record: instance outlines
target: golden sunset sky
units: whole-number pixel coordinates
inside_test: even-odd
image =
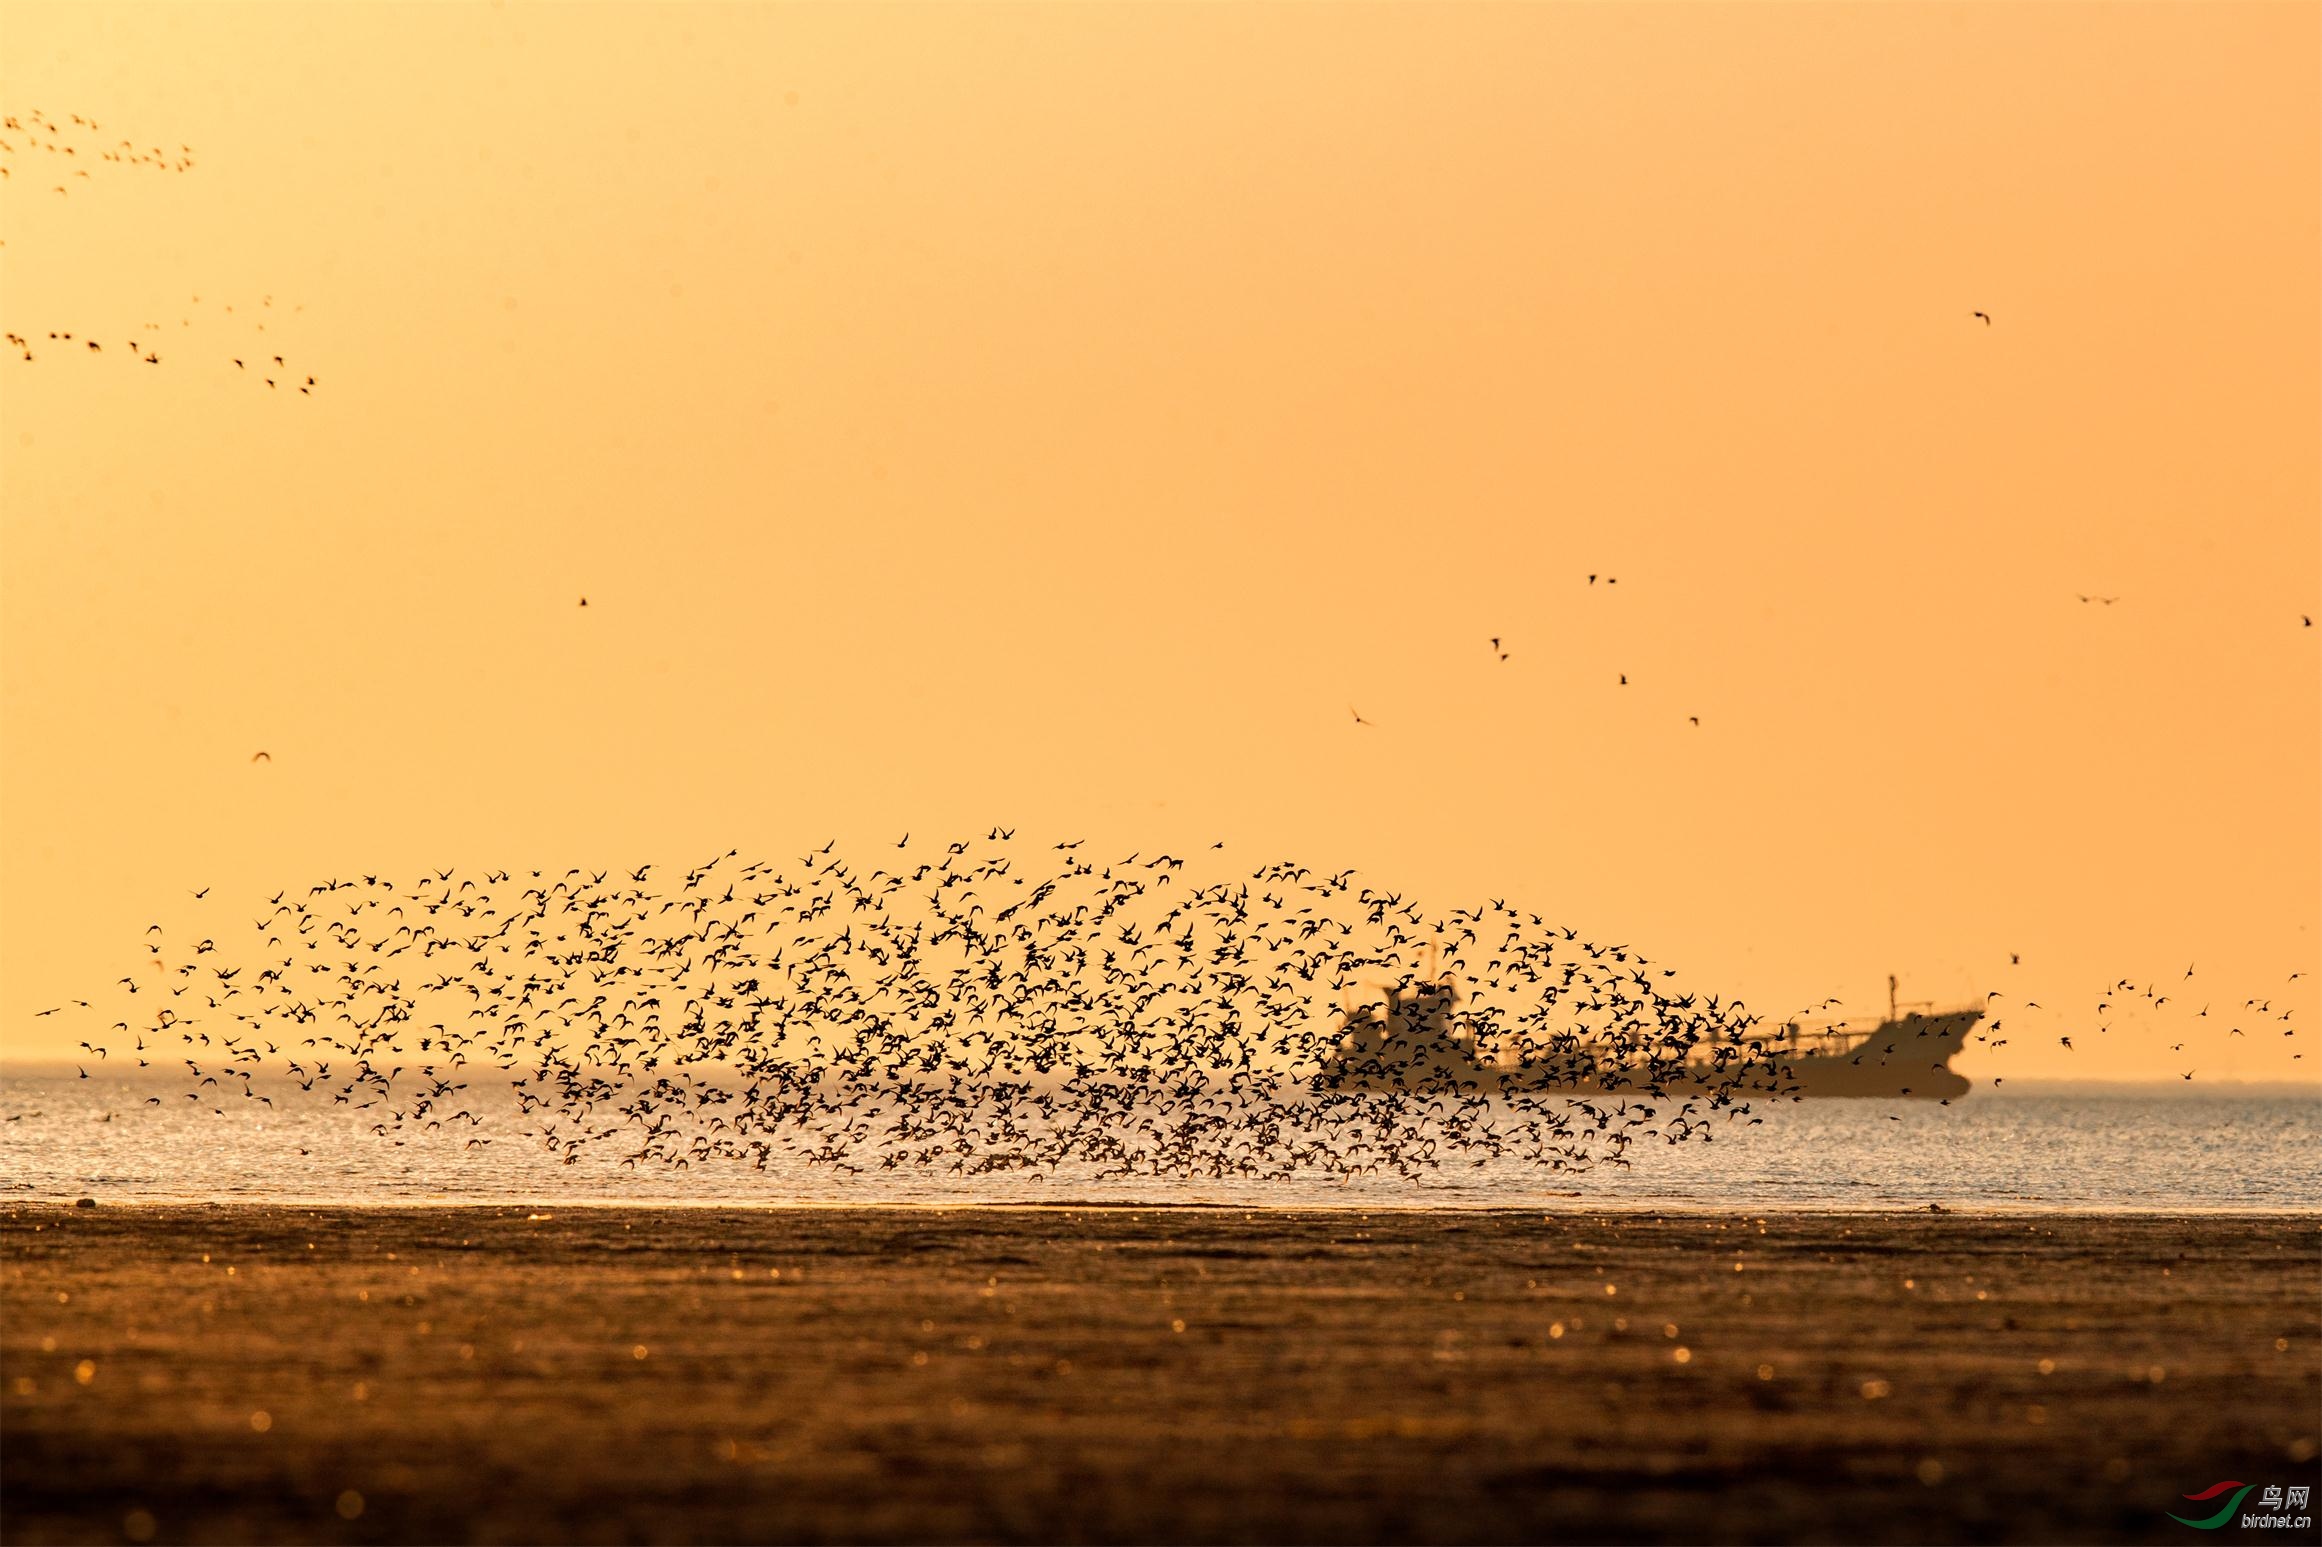
[[[1454,907],[1502,897],[1773,1011],[1821,999],[2032,997],[2015,1045],[1960,1061],[1972,1076],[2313,1078],[2322,836],[2322,562],[2322,10],[2312,5],[770,6],[46,5],[0,2],[0,111],[44,114],[60,133],[0,132],[0,324],[31,347],[0,353],[0,1053],[60,1057],[73,1042],[31,1015],[129,971],[148,921],[244,935],[262,896],[348,872],[665,864],[984,832],[1200,856],[1215,876],[1290,857]],[[2088,1036],[2105,985],[2181,984],[2169,1009]],[[2229,1041],[2219,1020],[2251,996],[2297,1015]],[[164,166],[98,159],[124,137]]]

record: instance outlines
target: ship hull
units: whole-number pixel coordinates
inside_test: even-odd
[[[1676,1067],[1619,1067],[1616,1072],[1590,1074],[1574,1068],[1513,1069],[1477,1063],[1462,1049],[1436,1038],[1391,1058],[1346,1059],[1324,1069],[1319,1083],[1325,1089],[1366,1091],[1458,1089],[1511,1093],[1626,1096],[1640,1093],[1748,1097],[1870,1098],[1948,1100],[1968,1094],[1972,1083],[1949,1067],[1982,1012],[1965,1009],[1934,1014],[1913,1013],[1890,1019],[1870,1033],[1810,1047],[1793,1034],[1744,1059],[1728,1048],[1724,1073],[1699,1063]]]
[[[1981,1011],[1963,1010],[1931,1015],[1911,1014],[1883,1023],[1850,1053],[1807,1053],[1783,1060],[1785,1079],[1796,1083],[1798,1095],[1822,1097],[1897,1097],[1917,1099],[1953,1099],[1968,1094],[1972,1083],[1949,1067],[1949,1060],[1962,1049]]]
[[[1766,1068],[1751,1070],[1746,1084],[1769,1095],[1822,1098],[1957,1099],[1972,1090],[1972,1083],[1949,1067],[1949,1060],[1961,1050],[1981,1011],[1969,1009],[1929,1015],[1914,1013],[1889,1020],[1842,1051],[1785,1051],[1778,1042],[1767,1058]],[[1658,1081],[1660,1090],[1681,1093],[1707,1092],[1719,1087],[1716,1078],[1696,1075]]]

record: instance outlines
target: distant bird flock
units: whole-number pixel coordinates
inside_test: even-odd
[[[70,1007],[112,1027],[86,1051],[187,1072],[182,1098],[222,1115],[272,1104],[261,1076],[281,1075],[365,1114],[379,1137],[448,1130],[475,1148],[513,1136],[571,1161],[594,1149],[640,1167],[798,1159],[851,1171],[910,1168],[961,1174],[1090,1162],[1107,1173],[1248,1178],[1403,1173],[1511,1158],[1554,1169],[1617,1161],[1638,1142],[1707,1139],[1789,1087],[1742,1007],[1675,988],[1673,971],[1496,901],[1430,921],[1400,894],[1282,862],[1237,879],[1197,880],[1186,859],[1160,853],[1098,863],[1073,842],[1035,848],[997,827],[979,839],[897,848],[868,869],[825,847],[782,869],[730,853],[686,871],[432,872],[411,886],[372,874],[278,894],[243,926],[179,943],[152,925],[140,967],[115,982],[111,1010]],[[1446,1007],[1463,986],[1456,1065],[1438,1060],[1443,1035],[1407,1013],[1429,995]],[[513,1135],[478,1084],[515,1087]]]
[[[275,894],[248,924],[181,942],[150,925],[143,960],[105,998],[63,1005],[111,1029],[81,1044],[93,1059],[186,1069],[182,1098],[221,1116],[273,1105],[262,1079],[282,1077],[362,1114],[381,1139],[448,1131],[474,1150],[511,1137],[574,1163],[587,1151],[641,1167],[801,1160],[851,1173],[902,1168],[956,1174],[1093,1164],[1100,1174],[1250,1179],[1401,1174],[1511,1160],[1554,1170],[1622,1162],[1637,1143],[1706,1141],[1796,1090],[1782,1048],[1740,1004],[1677,988],[1674,971],[1496,900],[1431,920],[1400,893],[1286,862],[1210,880],[1170,853],[1092,861],[1078,842],[1034,846],[997,826],[980,838],[914,846],[908,833],[868,869],[825,846],[783,869],[730,852],[685,871],[430,872],[411,885],[368,874]],[[2235,1013],[2233,1035],[2262,1020],[2295,1037],[2288,1012],[2253,998]],[[2099,1008],[2104,1030],[2134,986],[2122,981]]]
[[[302,303],[276,307],[273,294],[237,304],[192,294],[180,309],[173,328],[165,319],[142,318],[29,327],[12,322],[0,334],[20,363],[115,360],[149,367],[195,360],[244,380],[252,390],[311,397],[320,389],[320,377],[283,342],[285,321],[303,311]],[[193,147],[144,145],[126,138],[106,139],[104,126],[94,118],[69,113],[61,124],[37,109],[21,114],[0,115],[0,190],[44,187],[50,196],[76,197],[96,191],[97,179],[123,172],[185,174],[198,166]]]

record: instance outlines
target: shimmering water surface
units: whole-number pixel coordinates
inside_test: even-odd
[[[718,1160],[679,1170],[625,1170],[612,1149],[566,1164],[521,1138],[513,1100],[477,1102],[485,1125],[377,1136],[375,1117],[282,1086],[271,1109],[237,1099],[223,1116],[185,1097],[185,1082],[26,1066],[0,1070],[0,1197],[175,1201],[389,1202],[938,1203],[1073,1201],[1463,1207],[1526,1205],[1552,1200],[1613,1207],[1880,1208],[1933,1204],[1987,1210],[2242,1210],[2322,1212],[2322,1098],[2148,1095],[1971,1097],[1947,1107],[1909,1100],[1812,1100],[1769,1110],[1760,1127],[1726,1126],[1712,1140],[1635,1148],[1629,1166],[1553,1172],[1501,1161],[1477,1168],[1462,1160],[1419,1175],[1276,1181],[1099,1176],[1094,1169],[954,1175],[905,1168],[854,1174],[793,1159],[759,1169]]]

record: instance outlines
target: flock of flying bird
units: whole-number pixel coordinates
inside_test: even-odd
[[[1237,880],[1200,883],[1170,854],[1088,861],[1077,842],[1036,850],[1000,830],[859,867],[824,847],[787,872],[728,853],[664,884],[647,865],[628,872],[430,874],[411,887],[372,875],[275,895],[249,932],[176,944],[153,925],[142,967],[116,981],[112,1012],[81,999],[68,1008],[113,1025],[83,1045],[97,1059],[132,1053],[142,1068],[184,1061],[187,1099],[219,1115],[271,1105],[279,1078],[363,1113],[381,1139],[446,1131],[481,1149],[505,1123],[569,1164],[588,1151],[636,1166],[797,1160],[854,1171],[907,1168],[962,1174],[1087,1163],[1103,1174],[1250,1178],[1398,1173],[1504,1158],[1557,1169],[1620,1160],[1634,1143],[1705,1139],[1786,1091],[1782,1065],[1739,1005],[1685,992],[1632,948],[1591,943],[1498,901],[1430,922],[1402,896],[1284,862]],[[1462,1060],[1448,1067],[1408,1007],[1456,975],[1463,982]]]
[[[2140,986],[2125,976],[2107,986],[2093,1009],[2098,1034],[2110,1033],[2117,1018],[2125,1013],[2160,1012],[2177,1000],[2181,1012],[2190,1008],[2183,1000],[2181,985],[2194,979],[2197,965],[2189,963],[2176,989],[2155,981]],[[2248,996],[2224,1018],[2232,1021],[2268,1022],[2267,1031],[2278,1025],[2282,1038],[2295,1038],[2299,1033],[2292,1008],[2276,1008],[2271,996]],[[1995,1048],[2006,1047],[2011,1039],[1992,1035],[2005,1028],[2005,1019],[1995,1017],[1978,1039]],[[1986,995],[1986,1009],[2003,1009],[1999,1001],[2009,996],[1995,990]],[[2206,1002],[2189,1017],[2195,1021],[2209,1021],[2212,1003]],[[2228,1027],[2226,1036],[2248,1038],[2248,1030],[2238,1024]],[[2070,1034],[2056,1038],[2065,1051],[2075,1050]],[[2190,1043],[2182,1038],[2170,1045],[2170,1052],[2184,1052]],[[2020,1001],[2024,1010],[2041,1010],[2039,1001],[2026,999]],[[2286,982],[2294,984],[2307,975],[2302,970],[2290,973]],[[2191,1083],[2198,1071],[2181,1071],[2179,1079]],[[2305,1059],[2302,1050],[2289,1054],[2293,1062]],[[2021,959],[2011,956],[2011,965]]]
[[[1402,895],[1283,862],[1238,879],[1200,882],[1167,853],[1094,862],[1073,842],[1039,849],[996,827],[981,838],[910,848],[865,870],[824,846],[786,872],[731,851],[664,883],[649,864],[630,871],[430,873],[409,887],[373,874],[277,893],[250,926],[177,944],[151,925],[141,966],[112,985],[119,1019],[81,1045],[97,1060],[132,1053],[141,1069],[184,1062],[187,1099],[217,1115],[272,1106],[279,1079],[364,1115],[380,1139],[449,1133],[478,1150],[513,1132],[570,1165],[586,1153],[638,1167],[800,1161],[850,1172],[904,1169],[961,1174],[1085,1164],[1101,1175],[1267,1178],[1402,1174],[1506,1159],[1553,1170],[1619,1163],[1638,1142],[1703,1140],[1796,1091],[1783,1045],[1739,1004],[1688,991],[1630,946],[1595,944],[1498,900],[1430,921]],[[1458,1056],[1444,1058],[1444,1010],[1456,1002]],[[113,1015],[82,999],[42,1014]],[[2099,1012],[2139,1002],[2122,979]],[[2254,998],[2242,1018],[2290,1016]],[[2173,997],[2148,984],[2141,995],[2156,1011]]]
[[[231,357],[233,369],[247,372],[269,389],[292,388],[300,395],[311,395],[319,382],[313,374],[305,375],[302,383],[280,353],[268,356],[253,354],[255,368],[242,357]],[[51,331],[46,335],[49,343],[95,355],[105,353],[104,343],[98,339],[78,336],[70,331]],[[130,338],[118,346],[131,361],[152,365],[162,364],[158,341]],[[11,330],[0,335],[27,363],[37,359],[32,340]],[[146,330],[157,330],[158,324],[147,323]]]
[[[41,164],[20,169],[36,175],[44,173],[58,180],[50,186],[51,193],[70,196],[74,182],[93,179],[96,167],[116,166],[174,173],[188,172],[196,165],[192,147],[180,144],[174,152],[160,146],[141,146],[126,137],[106,144],[93,138],[105,132],[98,120],[71,113],[61,125],[36,108],[26,113],[0,116],[0,158],[38,152]],[[12,180],[19,167],[12,159],[0,160],[0,179]]]
[[[61,126],[36,109],[26,114],[0,116],[0,179],[12,183],[18,170],[59,177],[52,192],[70,195],[77,179],[88,179],[107,165],[183,173],[197,165],[191,146],[141,148],[126,139],[107,145],[95,139],[103,130],[96,120],[72,113]],[[263,296],[256,308],[210,303],[213,316],[203,319],[233,331],[239,338],[218,342],[207,329],[199,337],[203,348],[212,350],[221,370],[230,369],[265,388],[312,396],[320,382],[305,366],[291,364],[280,342],[279,326],[285,316],[303,311],[303,305],[276,312],[272,296]],[[147,320],[133,330],[121,325],[98,333],[86,328],[44,328],[37,342],[33,333],[8,330],[0,335],[24,363],[57,356],[82,359],[109,354],[154,367],[175,356],[161,352],[168,333],[161,322]],[[180,330],[195,328],[194,311],[203,310],[202,296],[193,295],[179,324]],[[269,333],[269,318],[277,325],[274,338],[262,340],[255,335]],[[38,155],[38,167],[18,164]]]

